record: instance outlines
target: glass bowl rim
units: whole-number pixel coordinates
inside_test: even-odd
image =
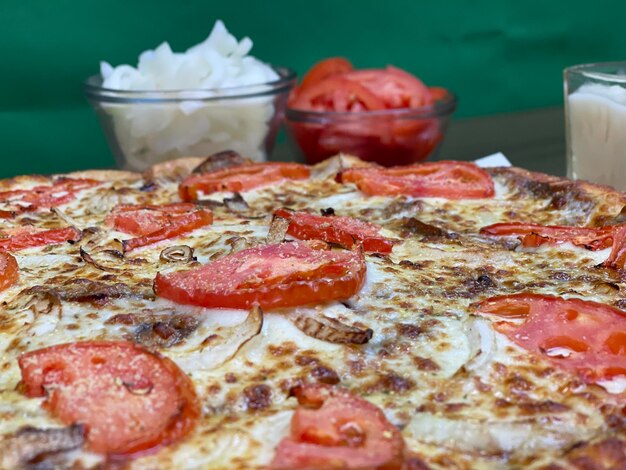
[[[286,121],[305,122],[328,122],[336,120],[341,120],[346,121],[373,118],[381,118],[385,117],[403,119],[413,119],[445,117],[451,115],[456,109],[458,102],[456,95],[452,92],[446,89],[446,94],[443,99],[439,100],[431,105],[414,108],[404,108],[354,112],[318,111],[314,111],[298,109],[287,107],[285,117]]]
[[[626,73],[617,75],[617,74],[603,72],[593,69],[616,67],[622,66],[626,71],[626,60],[621,61],[616,61],[596,62],[573,65],[562,70],[565,77],[573,73],[579,74],[589,78],[592,78],[608,80],[619,82],[626,82]]]
[[[258,84],[216,88],[177,89],[163,90],[121,90],[101,87],[102,79],[100,74],[89,76],[83,83],[83,87],[88,99],[97,102],[126,103],[176,103],[184,101],[217,101],[227,99],[240,99],[274,95],[284,92],[289,92],[295,84],[297,75],[291,68],[279,66],[271,66],[279,75],[278,79]]]

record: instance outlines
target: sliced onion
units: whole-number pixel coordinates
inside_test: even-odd
[[[609,295],[613,294],[617,294],[621,291],[618,285],[612,282],[599,281],[594,283],[592,287],[595,292],[601,294]]]
[[[352,157],[340,153],[339,155],[329,158],[311,168],[312,171],[311,178],[316,179],[328,179],[332,178],[343,169],[353,167],[356,160]],[[355,192],[355,189],[350,190]]]
[[[198,328],[200,321],[197,315],[189,314],[178,314],[169,312],[169,314],[161,315],[156,315],[144,314],[134,315],[133,319],[136,323],[133,333],[134,341],[150,348],[170,348],[182,342],[187,338]],[[114,316],[111,320],[115,320]]]
[[[81,447],[84,442],[84,429],[82,425],[76,425],[60,428],[39,429],[31,427],[22,428],[13,435],[5,438],[0,441],[0,468],[6,469],[13,468],[24,468],[35,459],[46,454],[72,450]]]
[[[94,248],[99,247],[102,243],[106,241],[108,234],[106,231],[101,230],[96,227],[89,227],[84,229],[82,233],[81,242],[83,247],[90,250]]]
[[[261,332],[263,324],[263,313],[260,307],[256,306],[250,310],[243,323],[228,327],[218,327],[211,331],[207,331],[201,326],[193,336],[198,336],[205,330],[208,334],[200,343],[195,345],[185,344],[171,348],[168,352],[184,370],[189,371],[215,369],[233,358],[244,345]]]
[[[290,224],[290,220],[277,216],[273,216],[265,242],[267,244],[274,244],[283,242],[287,233]]]
[[[406,436],[428,444],[470,452],[479,452],[489,454],[513,453],[519,455],[525,455],[541,449],[560,449],[589,438],[598,430],[593,428],[602,426],[601,419],[592,419],[585,431],[579,427],[573,418],[569,421],[563,417],[544,416],[511,422],[503,421],[488,421],[473,419],[452,419],[428,413],[417,413],[403,431]]]
[[[81,302],[105,302],[111,299],[126,298],[148,299],[151,300],[155,298],[151,291],[139,291],[131,289],[128,285],[121,283],[110,284],[105,282],[95,281],[85,278],[75,278],[55,287],[48,285],[40,285],[34,286],[24,291],[25,294],[42,295],[48,296],[58,301]]]
[[[17,302],[14,307],[16,311],[15,318],[23,317],[17,324],[25,326],[31,335],[36,336],[42,336],[46,335],[54,330],[62,319],[64,312],[63,306],[61,300],[53,293],[38,290],[39,285],[21,291],[16,298]]]
[[[52,293],[47,291],[40,291],[36,289],[37,285],[35,288],[30,288],[25,290],[20,293],[20,297],[24,297],[31,296],[25,305],[20,310],[26,310],[30,309],[35,315],[52,315],[57,317],[60,319],[62,316],[62,307],[60,299]]]
[[[202,174],[221,169],[243,165],[252,161],[242,156],[234,150],[225,150],[209,156],[200,164],[192,170],[192,174]]]
[[[297,311],[289,315],[295,326],[307,335],[320,340],[338,344],[365,344],[372,338],[373,330],[369,328],[365,329],[347,325],[334,318],[327,317],[317,313],[313,314],[309,312]]]
[[[227,209],[233,212],[238,213],[247,211],[250,208],[239,192],[235,192],[232,197],[223,199],[223,202]]]
[[[465,370],[473,372],[481,368],[490,363],[496,351],[496,341],[495,334],[489,322],[483,318],[471,315],[464,325],[464,330],[467,337],[470,349],[470,359],[464,366]]]
[[[252,247],[253,245],[247,238],[243,237],[236,236],[228,239],[225,243],[231,246],[231,254],[241,251],[248,248]]]
[[[144,175],[143,179],[143,183],[139,190],[143,192],[150,192],[154,191],[159,188],[159,183],[155,180],[153,175],[149,172],[148,172]]]
[[[607,225],[615,225],[622,224],[626,222],[626,205],[623,206],[618,214],[612,217],[606,217],[610,220],[598,220],[594,221],[594,225],[598,226]]]
[[[224,207],[225,205],[223,201],[219,201],[210,199],[203,199],[201,200],[194,200],[193,203],[200,206],[205,207],[212,209],[214,209],[218,207]]]
[[[160,261],[167,262],[185,263],[194,260],[193,254],[194,252],[193,248],[186,245],[176,245],[169,247],[165,248],[160,254]]]
[[[405,236],[414,235],[420,235],[429,239],[448,238],[449,236],[448,232],[434,225],[425,223],[413,217],[403,218],[401,221]]]
[[[79,250],[80,255],[84,262],[91,265],[97,269],[108,272],[118,272],[122,269],[112,267],[110,266],[106,266],[94,260],[93,256],[89,253],[81,246]]]
[[[51,207],[51,211],[67,224],[72,227],[80,231],[81,230],[83,229],[77,221],[66,214],[63,211],[56,207]]]

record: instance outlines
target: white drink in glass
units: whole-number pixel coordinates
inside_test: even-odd
[[[610,74],[604,71],[589,70],[589,67],[607,67],[608,63],[589,66],[579,66],[566,70],[566,121],[568,161],[568,177],[587,180],[597,183],[612,186],[621,190],[626,190],[626,75]]]

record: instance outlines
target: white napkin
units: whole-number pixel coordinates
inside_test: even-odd
[[[474,161],[478,166],[483,167],[509,167],[513,165],[511,163],[503,153],[498,152],[493,154],[480,158]]]

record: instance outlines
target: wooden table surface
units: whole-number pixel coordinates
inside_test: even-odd
[[[455,121],[451,125],[440,152],[440,159],[471,160],[496,152],[503,152],[514,166],[564,177],[566,173],[566,152],[563,107],[557,107],[516,113],[496,115]]]

